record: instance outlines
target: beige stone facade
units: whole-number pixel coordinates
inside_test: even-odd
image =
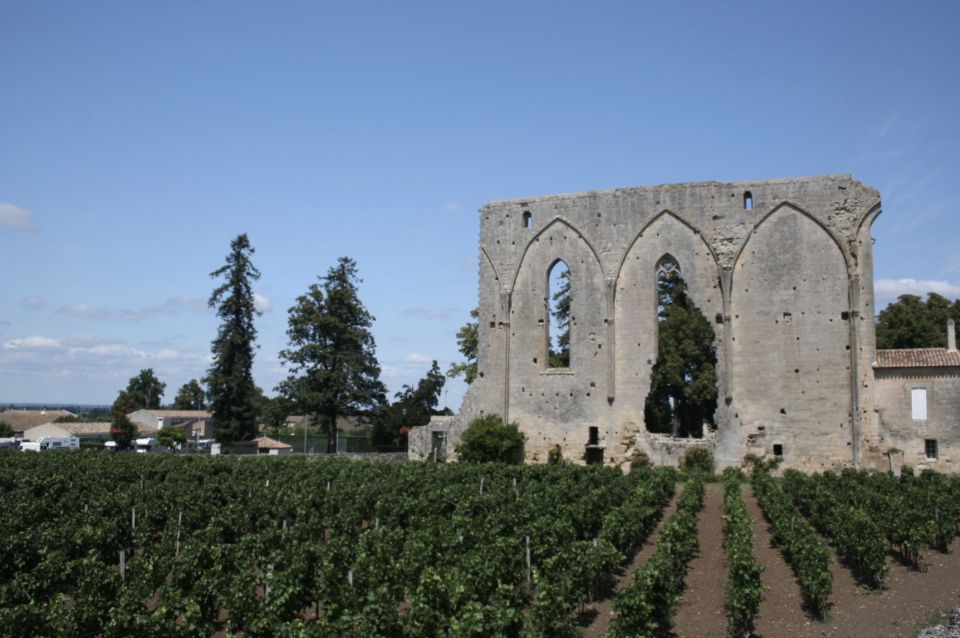
[[[593,437],[605,463],[623,466],[635,451],[645,451],[655,462],[674,464],[691,445],[708,445],[720,466],[738,464],[746,453],[783,456],[784,466],[817,471],[846,465],[882,466],[890,440],[904,441],[884,431],[895,418],[896,392],[874,372],[876,359],[870,227],[880,212],[880,193],[846,175],[736,183],[711,182],[622,189],[492,202],[481,208],[478,378],[471,384],[458,417],[416,428],[409,437],[412,458],[426,458],[443,438],[448,458],[468,421],[491,411],[519,424],[526,437],[525,454],[529,462],[544,462],[550,449],[559,444],[565,459],[581,462]],[[717,428],[700,439],[679,439],[646,431],[643,410],[657,353],[656,268],[666,257],[676,262],[692,299],[714,326],[718,384]],[[572,297],[570,366],[564,369],[548,367],[548,272],[559,259],[569,267]],[[955,388],[943,390],[953,398],[953,416],[960,414]]]

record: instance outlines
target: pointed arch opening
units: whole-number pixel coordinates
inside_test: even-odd
[[[569,368],[571,364],[570,350],[571,338],[571,327],[573,322],[572,309],[572,275],[568,265],[563,259],[557,259],[550,267],[547,274],[547,295],[545,299],[547,322],[546,338],[547,342],[547,368]]]
[[[657,328],[657,359],[651,370],[650,390],[645,402],[645,423],[648,431],[676,436],[703,438],[705,428],[713,429],[715,425],[714,415],[717,403],[717,390],[715,333],[712,326],[689,296],[678,260],[668,253],[658,260],[655,267]]]

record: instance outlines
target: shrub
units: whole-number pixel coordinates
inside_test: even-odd
[[[505,423],[500,415],[490,414],[474,420],[465,431],[456,449],[461,461],[481,463],[485,462],[520,463],[523,457],[524,434],[520,433],[516,423]]]
[[[701,470],[706,474],[712,474],[714,469],[714,460],[712,454],[709,449],[699,446],[688,448],[681,462],[681,468],[688,472],[697,470]]]
[[[549,450],[547,462],[551,465],[558,465],[563,463],[563,459],[562,452],[560,445],[556,444]]]
[[[652,467],[652,463],[647,453],[641,450],[635,450],[630,457],[630,466],[631,472],[637,469],[649,468]]]
[[[6,438],[13,437],[14,433],[13,428],[9,424],[4,421],[0,421],[0,437]]]

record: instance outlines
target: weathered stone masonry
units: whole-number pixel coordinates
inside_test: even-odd
[[[492,202],[480,209],[479,376],[469,389],[458,417],[415,429],[411,436],[411,457],[425,458],[438,432],[445,432],[449,452],[468,422],[491,411],[518,422],[527,439],[524,453],[530,462],[545,461],[549,449],[558,444],[567,460],[581,461],[594,427],[605,463],[624,464],[636,449],[646,452],[655,462],[674,463],[690,444],[708,445],[721,465],[738,464],[745,453],[782,454],[786,466],[815,470],[840,465],[877,465],[883,452],[874,396],[875,341],[870,227],[880,212],[880,193],[845,175],[735,183],[710,182],[633,188]],[[675,258],[694,302],[713,324],[716,336],[718,391],[717,428],[702,439],[678,439],[645,431],[644,406],[657,353],[656,266],[665,255]],[[548,272],[559,259],[570,268],[572,299],[570,368],[548,368]]]

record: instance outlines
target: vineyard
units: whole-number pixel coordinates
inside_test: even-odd
[[[639,468],[627,476],[612,468],[559,466],[508,466],[363,463],[340,460],[230,458],[127,455],[9,453],[0,456],[0,636],[478,636],[576,636],[587,623],[582,610],[590,601],[613,599],[609,636],[653,636],[667,631],[684,591],[691,559],[698,553],[698,518],[703,516],[705,481],[697,474],[681,478],[675,470]],[[747,636],[762,610],[764,565],[758,557],[757,516],[748,513],[743,494],[753,491],[774,541],[797,577],[808,617],[824,619],[829,613],[834,582],[831,572],[835,554],[868,588],[887,588],[890,557],[916,571],[925,568],[925,557],[946,551],[960,531],[960,478],[932,474],[891,476],[850,471],[810,476],[788,471],[782,480],[756,471],[750,491],[739,472],[726,471],[721,489],[726,574],[713,575],[724,592],[724,615],[730,634]],[[614,584],[639,547],[655,532],[657,544],[627,580]],[[670,500],[675,500],[675,514],[662,516]]]

